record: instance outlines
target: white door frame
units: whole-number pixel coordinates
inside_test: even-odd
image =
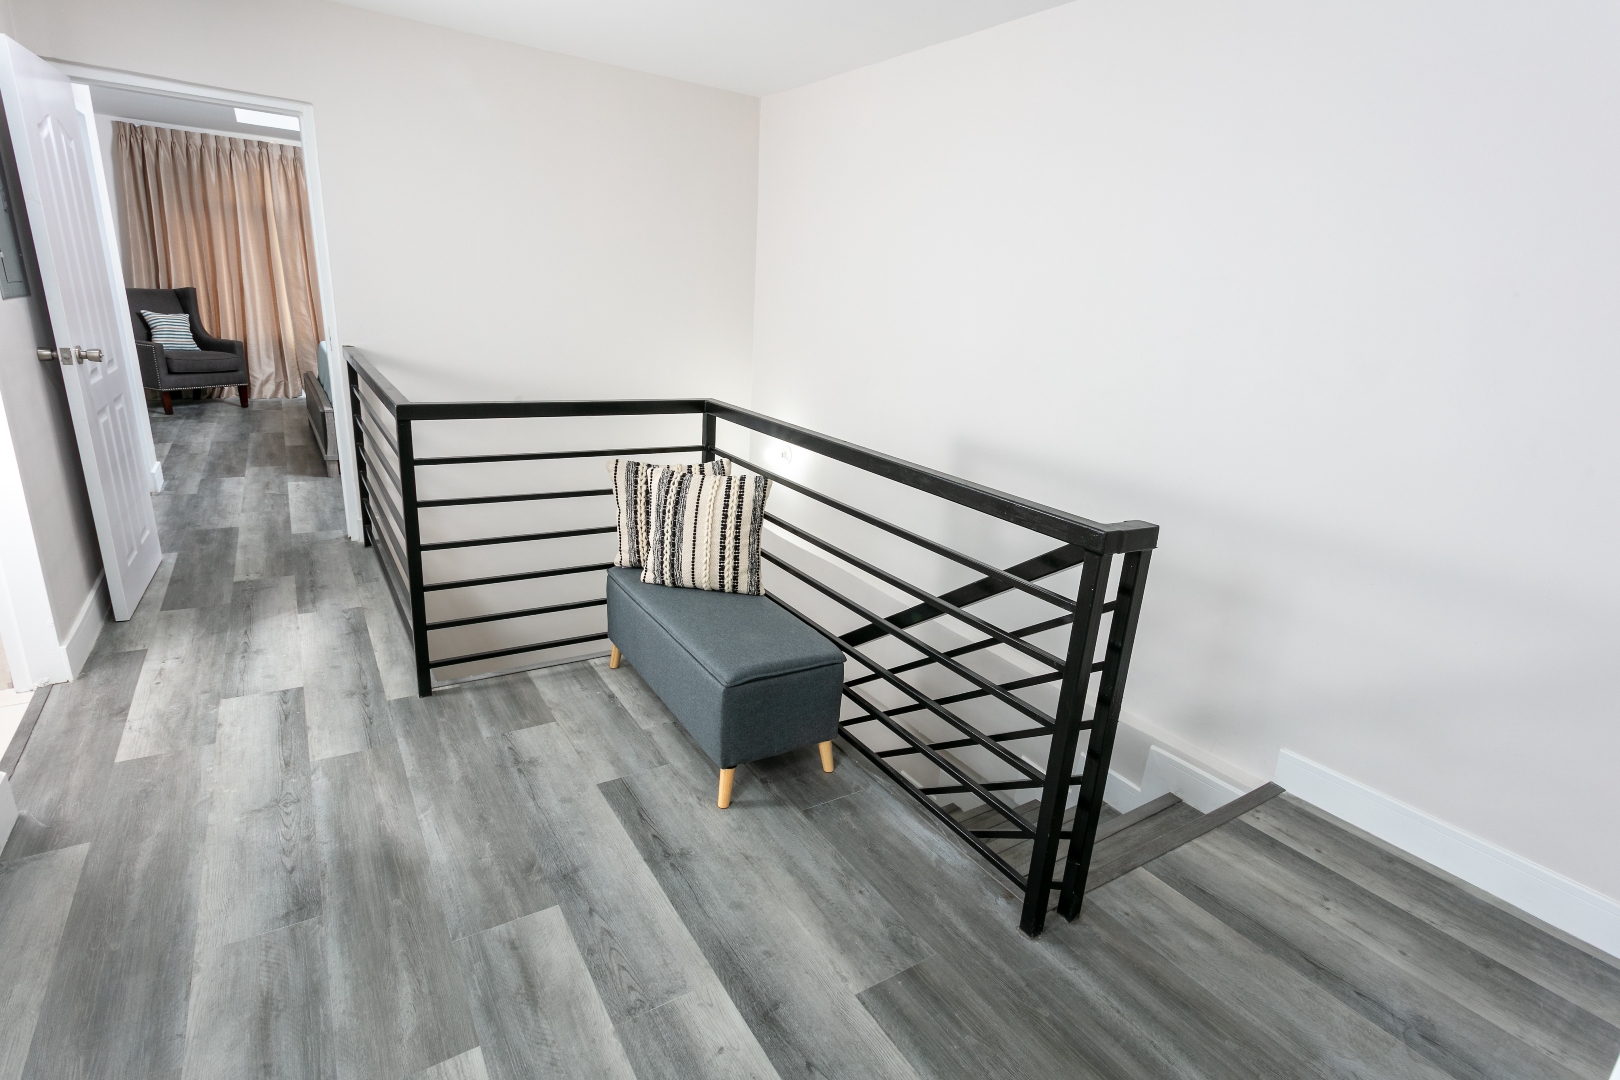
[[[45,57],[75,82],[142,91],[185,99],[252,108],[265,108],[295,113],[299,116],[316,264],[332,388],[333,407],[348,535],[354,540],[362,540],[357,474],[354,459],[348,371],[339,335],[333,273],[325,219],[317,149],[315,111],[311,103],[197,85]]]

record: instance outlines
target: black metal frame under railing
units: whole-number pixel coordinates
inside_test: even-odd
[[[427,593],[607,570],[609,562],[539,568],[478,578],[424,582],[422,552],[613,533],[614,524],[422,543],[419,510],[443,506],[563,500],[612,494],[605,488],[424,500],[417,498],[416,470],[435,466],[682,453],[727,459],[838,513],[980,575],[967,584],[938,596],[776,514],[766,520],[795,541],[917,600],[899,612],[877,612],[802,567],[767,550],[768,563],[859,623],[842,633],[772,591],[773,599],[827,637],[863,672],[848,678],[842,692],[859,712],[841,721],[841,737],[1024,892],[1021,927],[1039,934],[1054,890],[1060,913],[1073,920],[1080,912],[1157,525],[1136,521],[1107,524],[1085,519],[720,402],[702,399],[518,402],[411,402],[357,350],[348,348],[351,408],[365,543],[376,547],[385,578],[413,639],[419,694],[432,694],[436,669],[545,652],[607,638],[604,631],[455,656],[433,656],[432,631],[603,605],[603,597],[429,622]],[[717,446],[717,423],[736,425],[1060,542],[1056,548],[1012,566],[997,567],[778,474]],[[420,421],[689,414],[701,418],[701,440],[690,444],[440,457],[415,455],[413,425]],[[1055,610],[1050,616],[1007,630],[970,608],[1015,590]],[[992,648],[1011,651],[1040,673],[1003,681],[969,665],[968,657]],[[1005,822],[993,828],[968,828],[936,800],[954,795],[975,796]],[[913,631],[940,617],[984,636],[962,645],[940,649]],[[928,786],[916,784],[893,763],[910,755],[925,759],[953,782]],[[968,701],[997,705],[1013,727],[992,731],[952,707]],[[960,681],[967,688],[943,696],[920,689],[907,673],[919,671]],[[977,750],[1010,779],[988,779],[953,752]],[[1058,683],[1057,708],[1049,713],[1018,691]],[[1022,870],[992,845],[997,841],[1028,841],[1029,864]],[[916,658],[885,664],[869,647],[879,641],[899,643]],[[1041,584],[1041,580],[1078,566],[1080,583],[1072,595]],[[1050,740],[1044,767],[1007,745],[1041,738]],[[900,717],[943,721],[951,737],[930,740]],[[1067,643],[1061,655],[1030,640],[1067,626]],[[1037,790],[1040,796],[1033,820],[1028,820],[1009,796]],[[1074,771],[1083,733],[1089,733],[1080,771]],[[1063,827],[1071,800],[1075,808],[1072,828]],[[880,692],[903,704],[881,704]],[[386,416],[360,390],[364,385]],[[1058,870],[1061,843],[1069,846]]]

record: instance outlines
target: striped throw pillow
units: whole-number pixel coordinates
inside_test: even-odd
[[[716,476],[699,473],[658,470],[648,480],[652,501],[648,546],[642,581],[651,584],[763,596],[760,548],[764,509],[771,483],[765,478],[749,474]]]
[[[150,328],[152,340],[167,350],[181,350],[200,351],[192,334],[188,315],[159,313],[143,309],[141,313]]]
[[[699,464],[662,465],[626,459],[614,459],[608,463],[618,513],[618,547],[614,562],[615,566],[637,568],[643,566],[647,549],[651,508],[651,493],[648,480],[651,474],[662,468],[690,471],[702,471],[712,475],[725,475],[729,470],[727,461],[721,459]]]

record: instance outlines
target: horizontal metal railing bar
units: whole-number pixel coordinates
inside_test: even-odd
[[[1057,681],[1061,678],[1061,672],[1052,672],[1000,685],[1007,689],[1020,689]],[[941,705],[953,704],[986,696],[983,690],[973,690],[938,699]],[[892,715],[900,715],[917,710],[915,706],[906,706],[892,711]],[[1078,726],[1083,730],[1093,726],[1090,721],[1082,721]]]
[[[393,525],[398,528],[399,547],[403,548],[404,527],[402,514],[387,496],[386,491],[380,491],[373,483],[369,474],[358,476],[358,483],[364,492],[370,505],[381,505],[388,513]],[[375,519],[380,523],[386,525],[389,521],[382,519]]]
[[[709,401],[705,410],[716,417],[939,497],[1068,542],[1079,543],[1100,555],[1151,548],[1156,545],[1158,526],[1138,521],[1100,523],[981,485],[719,401]]]
[[[1020,580],[1034,580],[1047,577],[1080,564],[1087,555],[1080,545],[1068,544],[1027,559],[1003,570]],[[981,578],[945,592],[943,599],[964,608],[1007,592],[1008,587],[989,578]],[[907,627],[938,618],[938,613],[925,603],[889,615],[889,622],[897,626]],[[884,636],[884,630],[874,625],[869,625],[850,632],[843,636],[857,644]]]
[[[962,826],[945,810],[926,796],[897,770],[881,759],[857,737],[848,733],[841,733],[843,738],[865,756],[896,785],[910,794],[920,805],[983,857],[997,870],[1020,888],[1027,888],[1027,877]]]
[[[1063,669],[1064,661],[1046,650],[1021,639],[944,599],[928,592],[786,521],[767,511],[763,516],[765,520],[818,547],[839,559],[922,600],[923,604],[961,621],[998,641],[1058,670]]]
[[[543,417],[702,414],[708,402],[703,399],[621,399],[615,400],[494,401],[478,402],[413,402],[400,404],[398,414],[403,420],[471,420],[537,418]]]
[[[605,605],[606,597],[502,612],[491,614],[444,620],[426,623],[426,629],[430,631],[552,613]]]
[[[958,764],[928,749],[922,744],[918,744],[925,756],[934,764],[964,784],[988,806],[1000,813],[1012,823],[1028,830],[1028,835],[1033,836],[1034,830],[1027,825],[1014,809],[985,789]],[[845,687],[844,694],[867,711],[871,719],[875,719],[894,734],[904,739],[913,740],[915,736],[893,720],[881,709],[858,692]]]
[[[425,584],[422,589],[426,592],[478,587],[495,584],[500,584],[609,569],[615,564],[609,562],[605,562],[514,573]]]
[[[773,601],[825,637],[837,647],[866,668],[879,673],[892,685],[967,736],[980,740],[983,747],[1012,768],[1034,779],[1043,780],[1041,770],[1020,757],[1009,752],[965,720],[955,715],[903,680],[893,675],[886,668],[857,649],[844,643],[824,627],[771,593]],[[907,736],[907,741],[915,743],[919,740],[913,736]]]
[[[608,635],[605,630],[601,632],[494,650],[429,661],[428,668],[436,668],[453,666],[485,660],[584,643],[589,641],[606,639]]]
[[[450,541],[443,541],[419,544],[422,552],[525,542],[617,532],[617,525],[591,527],[524,534],[520,534]]]
[[[1023,637],[1046,631],[1073,622],[1074,615],[1065,615],[1011,631],[1014,636]],[[955,657],[988,648],[996,644],[995,640],[987,638],[945,651],[947,655]],[[931,658],[923,657],[895,667],[891,669],[897,674],[935,663]],[[876,678],[873,674],[851,680],[851,685],[860,685]]]
[[[991,791],[1029,789],[1041,787],[1045,785],[1027,781],[998,781],[984,783],[980,786]],[[919,788],[926,795],[944,794],[963,794],[971,792],[967,787],[958,785]],[[1072,776],[1070,782],[1071,786],[1082,781],[1083,776]]]
[[[1028,834],[1022,834],[1015,831],[1005,830],[972,830],[975,835],[983,839],[1028,839]],[[1072,839],[1072,831],[1064,830],[1058,833],[1059,839],[1066,840]]]
[[[403,489],[399,477],[385,459],[375,455],[375,451],[369,441],[361,440],[361,454],[369,471],[374,471],[392,483],[394,492]]]
[[[1069,612],[1077,610],[1074,601],[1030,581],[1018,578],[1002,569],[881,519],[757,465],[739,456],[717,448],[716,454],[789,489],[811,498],[870,525],[881,529],[943,557],[1002,581],[1012,587],[1028,593]]]
[[[409,400],[379,371],[360,350],[346,346],[343,351],[351,370],[356,370],[364,381],[373,391],[391,414],[397,414],[397,407]]]
[[[965,680],[987,690],[991,696],[1038,722],[1052,727],[1054,720],[1036,707],[1002,690],[993,683],[913,636],[887,623],[885,619],[800,570],[768,552],[762,552],[762,557],[871,622],[886,626],[896,638],[917,651],[932,657],[943,666]]]
[[[1019,741],[1049,736],[1050,730],[1035,728],[1037,729],[1022,729],[1012,732],[993,733],[990,737],[999,742]],[[964,748],[978,745],[973,739],[956,739],[926,744],[929,748],[938,751]],[[907,756],[922,752],[918,746],[910,746],[879,752],[883,757],[896,757]],[[899,715],[898,710],[891,710],[888,714],[892,717]]]
[[[417,504],[419,508],[424,508],[505,503],[591,497],[610,496],[614,494],[611,488],[585,489],[549,492],[467,497],[440,499],[419,499]]]
[[[368,421],[370,426],[363,424],[362,429],[382,440],[394,454],[396,461],[399,456],[396,438],[386,422],[376,415],[367,398],[362,394],[357,393],[356,398],[361,404],[361,420]]]
[[[584,451],[567,451],[415,458],[414,463],[419,466],[454,465],[583,458],[594,457],[624,457],[632,455],[649,455],[688,452],[701,452],[706,448],[701,444],[673,446],[616,448]]]

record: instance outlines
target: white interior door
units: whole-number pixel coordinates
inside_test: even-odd
[[[59,363],[62,371],[102,555],[114,618],[128,620],[162,559],[135,414],[146,406],[132,391],[134,381],[124,369],[129,353],[118,344],[128,318],[123,298],[112,294],[93,180],[68,77],[9,38],[0,35],[0,94],[10,131]]]

